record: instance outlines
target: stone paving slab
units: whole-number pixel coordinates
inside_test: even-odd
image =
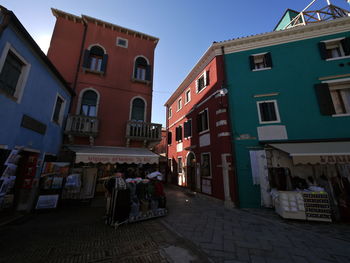
[[[222,203],[209,199],[187,194],[186,190],[182,190],[177,187],[168,187],[167,191],[169,210],[169,215],[163,219],[172,229],[195,244],[211,257],[214,262],[306,262],[310,263],[317,262],[350,262],[350,226],[342,224],[329,224],[294,222],[289,222],[276,216],[269,211],[254,211],[235,209],[225,209]]]

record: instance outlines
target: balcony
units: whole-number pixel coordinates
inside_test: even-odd
[[[69,115],[67,121],[67,123],[65,129],[65,134],[72,136],[96,137],[98,133],[98,126],[99,122],[97,118],[98,117],[94,117],[79,115]]]
[[[128,121],[127,123],[126,138],[129,140],[143,141],[148,144],[153,143],[157,143],[162,140],[161,139],[161,124],[148,123],[144,122],[136,121]]]

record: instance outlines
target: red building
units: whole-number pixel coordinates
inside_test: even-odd
[[[234,173],[231,168],[233,159],[231,155],[231,145],[227,99],[226,90],[222,88],[224,83],[224,69],[223,56],[219,55],[213,56],[214,52],[208,50],[168,100],[165,105],[167,109],[167,120],[168,142],[167,155],[169,164],[171,171],[169,180],[178,185],[190,188],[191,190],[203,193],[224,200],[227,205],[231,206],[236,202]]]
[[[57,18],[48,53],[48,56],[77,94],[71,106],[65,130],[67,145],[79,145],[75,152],[87,154],[86,146],[91,146],[88,151],[92,161],[100,158],[101,162],[111,163],[126,162],[135,163],[135,156],[142,158],[146,156],[149,148],[161,141],[161,124],[151,124],[152,96],[152,82],[154,59],[154,51],[159,39],[145,34],[87,16],[77,16],[52,8],[53,15]],[[135,147],[140,148],[139,155],[129,150]],[[86,156],[79,156],[82,161],[87,160]]]

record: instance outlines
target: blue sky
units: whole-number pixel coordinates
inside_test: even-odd
[[[213,41],[220,41],[245,36],[272,31],[284,12],[288,8],[300,11],[309,4],[312,0],[269,0],[265,1],[257,0],[152,0],[71,0],[2,0],[0,4],[13,11],[42,49],[46,50],[49,44],[55,21],[50,9],[52,7],[77,15],[83,14],[138,31],[158,37],[160,41],[156,49],[154,74],[152,122],[165,124],[165,109],[164,104],[197,62]],[[349,4],[344,0],[331,0],[332,4],[349,9]],[[317,0],[317,5],[326,6],[326,0]]]

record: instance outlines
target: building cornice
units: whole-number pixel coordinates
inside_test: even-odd
[[[57,9],[51,8],[52,12],[55,17],[61,17],[66,19],[71,20],[77,23],[93,23],[96,25],[101,26],[104,28],[108,28],[115,31],[119,32],[124,33],[131,36],[147,40],[152,41],[156,44],[159,42],[159,38],[157,38],[153,36],[123,27],[91,17],[86,15],[81,15],[81,17],[73,15]]]
[[[259,48],[277,45],[307,39],[330,35],[349,31],[350,25],[350,17],[345,17],[343,18],[339,18],[329,21],[325,21],[313,24],[306,25],[283,30],[266,33],[230,40],[219,42],[214,42],[194,66],[190,72],[172,95],[167,101],[164,106],[170,106],[176,99],[194,80],[205,68],[214,57],[222,55],[222,48],[223,46],[226,54],[240,52]]]
[[[237,39],[220,42],[214,44],[217,54],[219,47],[224,46],[226,55],[227,54],[238,52],[265,47],[277,45],[297,41],[329,35],[340,33],[344,32],[349,31],[350,25],[350,17],[346,17],[342,18],[339,18],[329,21],[320,22],[313,24],[306,25],[278,31],[240,38]]]

